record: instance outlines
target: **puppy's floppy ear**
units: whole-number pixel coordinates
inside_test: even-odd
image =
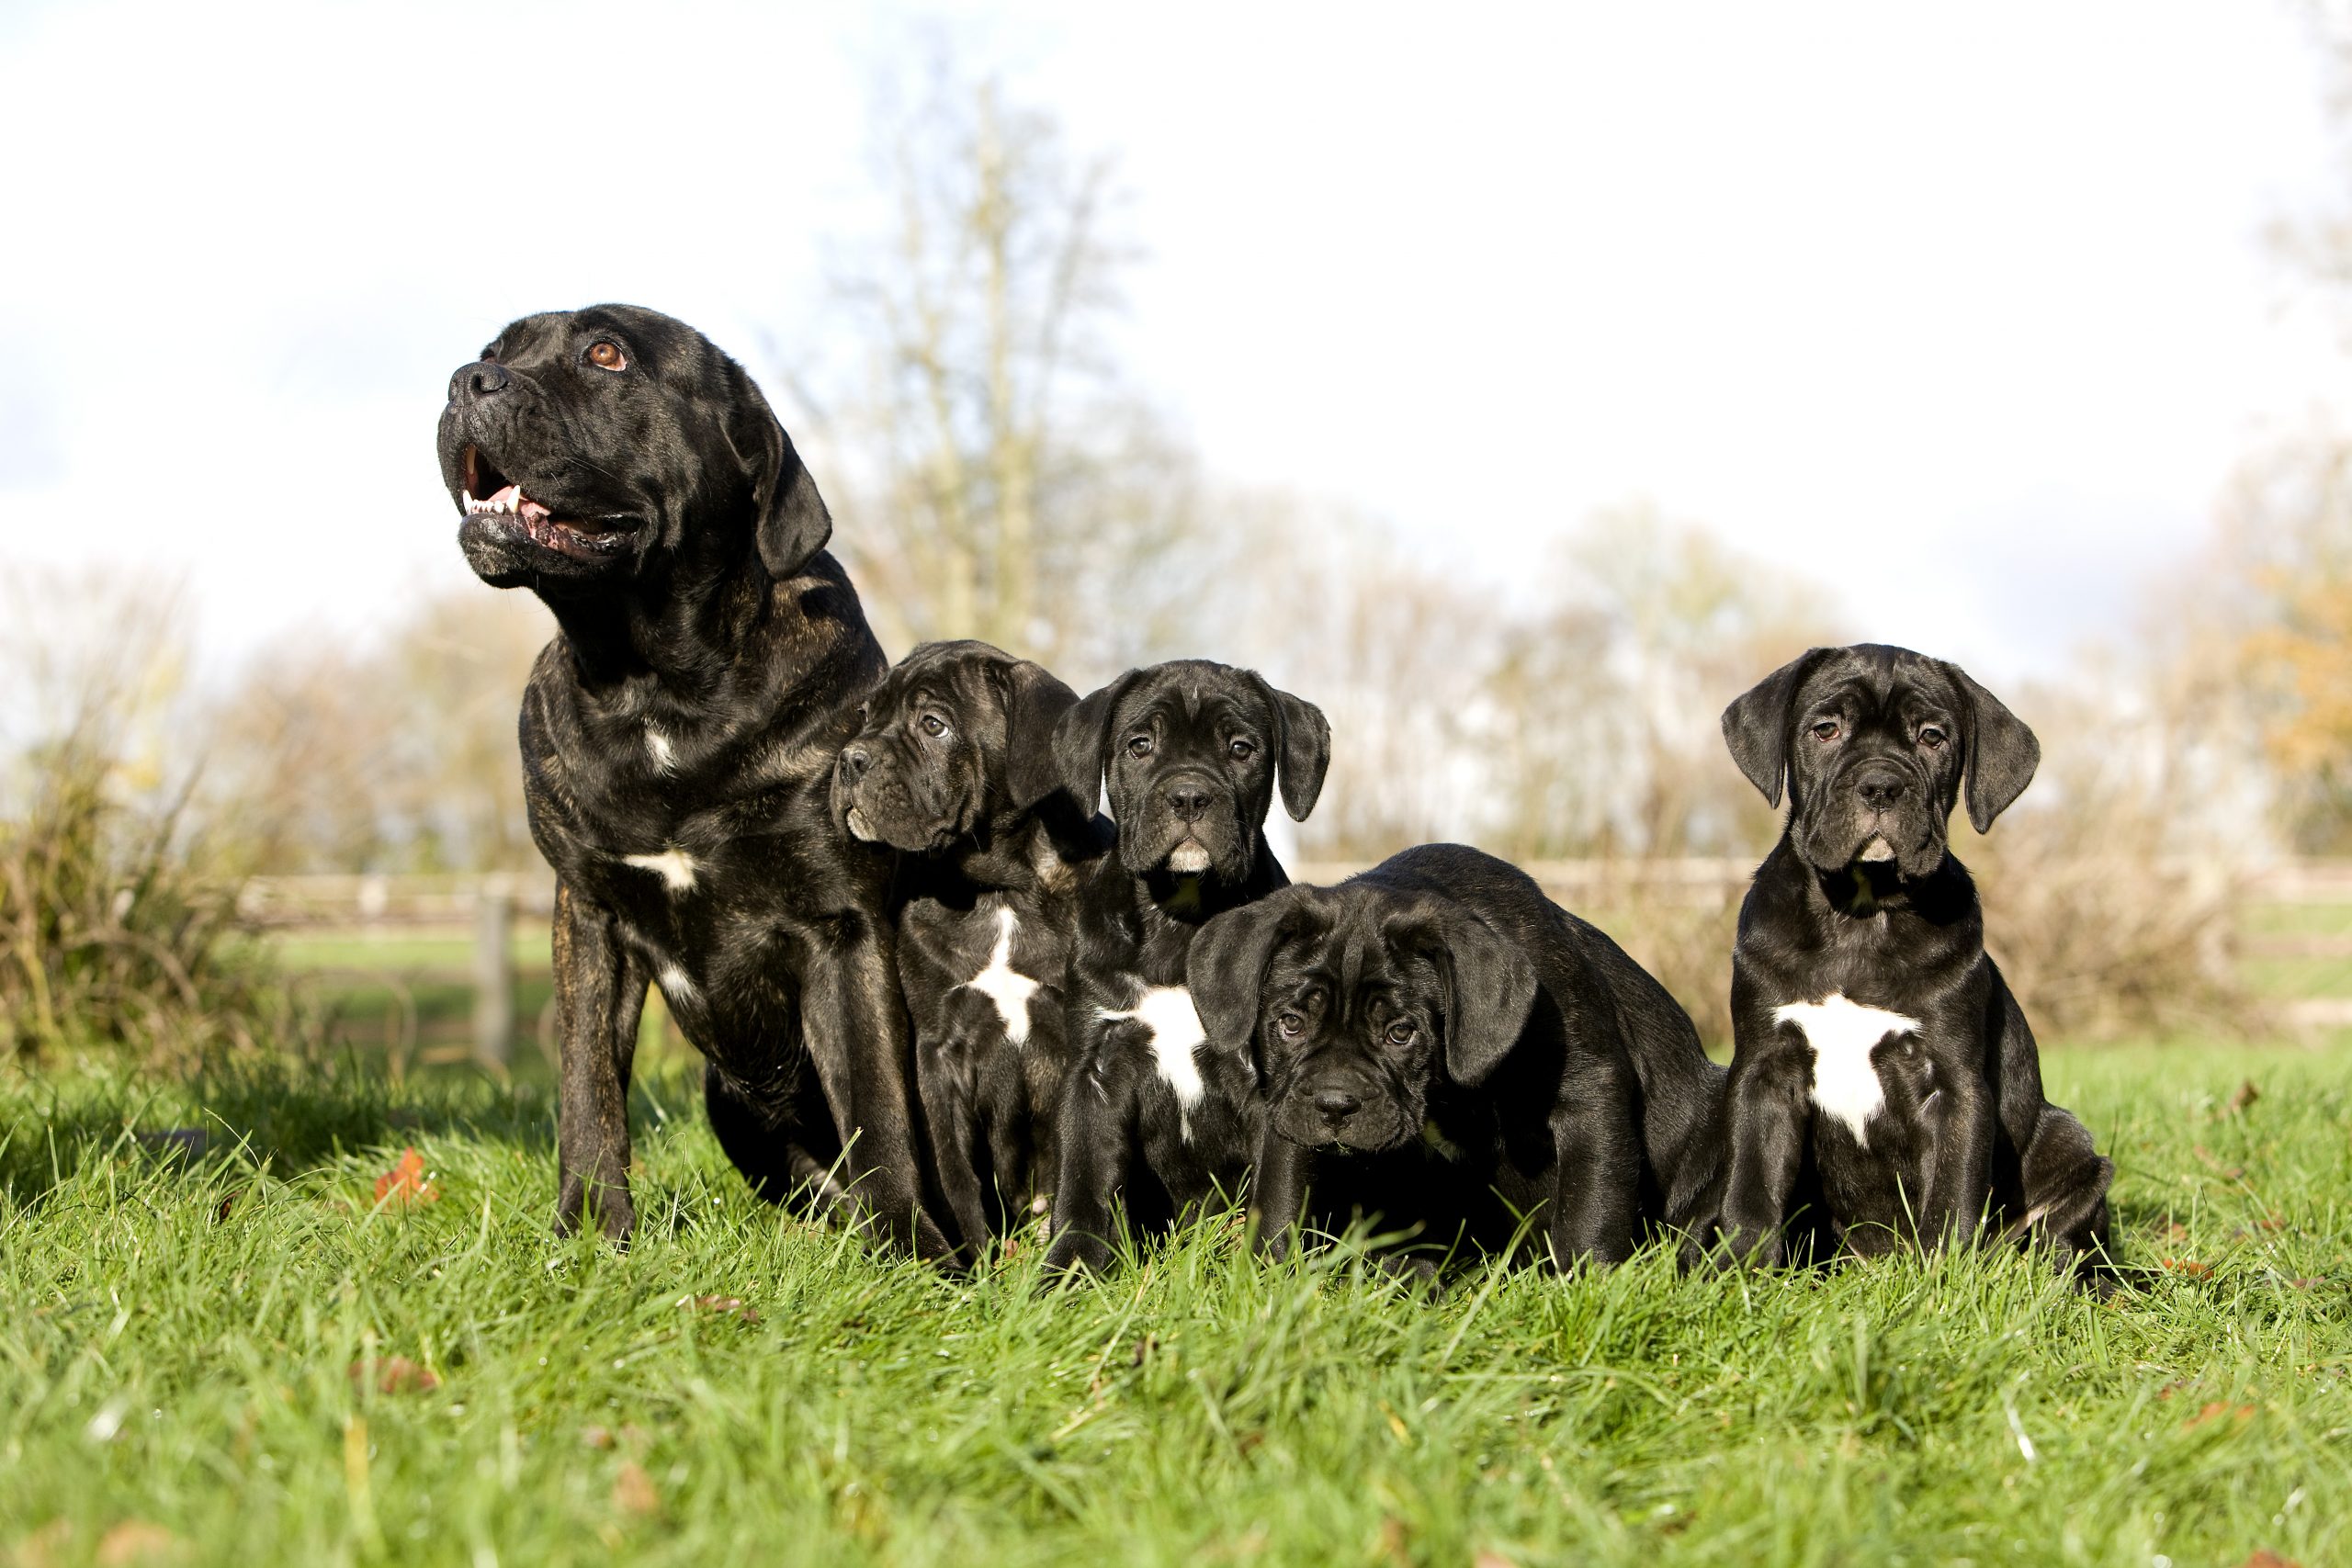
[[[1771,806],[1779,807],[1789,764],[1788,741],[1794,716],[1792,707],[1803,682],[1821,658],[1831,650],[1816,647],[1783,666],[1732,703],[1722,715],[1722,729],[1730,752],[1742,772]]]
[[[727,430],[729,444],[752,481],[755,538],[763,564],[773,580],[793,577],[829,540],[832,526],[829,512],[796,448],[754,383],[737,367],[732,367],[733,404]]]
[[[1524,950],[1475,912],[1458,905],[1451,905],[1421,932],[1420,948],[1434,963],[1445,986],[1444,1056],[1448,1075],[1457,1085],[1475,1086],[1491,1075],[1522,1036],[1539,988],[1534,968]]]
[[[1186,951],[1186,984],[1207,1040],[1216,1050],[1248,1052],[1255,1033],[1264,977],[1275,952],[1283,942],[1308,929],[1307,888],[1294,886],[1216,915],[1203,925]]]
[[[990,671],[998,682],[1004,706],[1007,741],[1006,781],[1015,808],[1026,810],[1066,785],[1064,773],[1057,755],[1055,734],[1060,719],[1080,703],[1075,692],[1035,661],[1014,660],[993,665]],[[1081,809],[1091,816],[1095,801],[1082,801]]]
[[[1274,749],[1278,765],[1280,793],[1286,811],[1294,820],[1306,820],[1318,797],[1329,767],[1330,753],[1330,732],[1327,718],[1317,705],[1273,687],[1253,671],[1250,678],[1274,714],[1278,728]]]
[[[1956,666],[1946,662],[1944,669],[1965,699],[1965,799],[1972,825],[1980,834],[2022,794],[2035,773],[2041,752],[2035,734],[1990,692]]]
[[[1140,671],[1132,669],[1112,683],[1089,694],[1063,712],[1052,729],[1051,763],[1058,786],[1068,791],[1082,811],[1091,813],[1099,802],[1111,739],[1110,728],[1118,705]]]

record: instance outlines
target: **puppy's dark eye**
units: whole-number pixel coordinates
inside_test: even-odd
[[[587,352],[587,357],[591,363],[605,370],[618,372],[628,368],[628,361],[620,347],[612,342],[600,340],[590,346]]]
[[[1826,742],[1838,739],[1842,729],[1836,720],[1824,720],[1812,725],[1812,733],[1819,739]]]
[[[1306,1026],[1304,1018],[1296,1012],[1286,1011],[1278,1016],[1275,1026],[1283,1038],[1295,1040],[1303,1033]]]
[[[1946,738],[1945,732],[1940,728],[1934,726],[1926,726],[1919,731],[1918,742],[1922,747],[1932,750],[1939,748],[1945,743]]]
[[[1237,738],[1230,742],[1229,749],[1231,754],[1237,761],[1246,760],[1254,754],[1257,749],[1255,742],[1245,738]]]
[[[1154,749],[1154,741],[1149,735],[1139,735],[1133,738],[1127,742],[1126,750],[1130,756],[1140,759],[1150,755]]]
[[[1416,1025],[1409,1021],[1401,1020],[1390,1024],[1385,1032],[1385,1037],[1391,1044],[1402,1046],[1410,1043],[1417,1032]]]
[[[924,714],[920,720],[920,725],[925,734],[935,738],[944,734],[949,727],[941,717],[933,714]]]

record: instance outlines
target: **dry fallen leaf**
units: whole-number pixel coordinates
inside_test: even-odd
[[[407,1147],[391,1169],[377,1178],[374,1195],[379,1205],[390,1200],[400,1204],[436,1201],[440,1194],[436,1187],[426,1179],[426,1171],[421,1156],[413,1147]]]
[[[613,1489],[613,1500],[616,1506],[625,1512],[639,1516],[651,1515],[660,1507],[659,1498],[649,1475],[641,1465],[632,1461],[624,1463],[616,1474]]]
[[[1473,1568],[1517,1568],[1511,1560],[1496,1551],[1480,1551],[1474,1558]]]
[[[2191,1259],[2178,1258],[2164,1258],[2160,1260],[2163,1269],[2195,1278],[2209,1278],[2214,1271],[2212,1264]]]
[[[2251,1079],[2243,1081],[2227,1101],[2227,1110],[2231,1114],[2242,1113],[2260,1098],[2260,1091]]]
[[[682,1296],[675,1304],[678,1309],[734,1315],[747,1324],[756,1324],[761,1320],[757,1309],[747,1305],[741,1297],[716,1294]]]
[[[347,1371],[356,1385],[366,1387],[372,1381],[378,1391],[384,1393],[429,1393],[438,1388],[441,1380],[428,1369],[403,1356],[354,1361]]]
[[[102,1568],[130,1568],[133,1565],[174,1561],[185,1553],[187,1544],[164,1527],[142,1520],[126,1520],[109,1529],[98,1542],[94,1561]]]
[[[601,1426],[591,1426],[582,1429],[581,1439],[583,1445],[595,1450],[609,1450],[614,1446],[615,1438],[610,1429]]]
[[[2202,1145],[2194,1145],[2191,1151],[2199,1160],[2217,1174],[2227,1179],[2236,1179],[2244,1176],[2244,1168],[2240,1166],[2223,1166],[2214,1155]]]
[[[2299,1563],[2266,1549],[2258,1549],[2245,1560],[2240,1568],[2301,1568]]]
[[[1409,1538],[1408,1528],[1404,1521],[1393,1515],[1383,1517],[1379,1532],[1381,1552],[1399,1568],[1410,1568]]]
[[[2242,1426],[2252,1419],[2256,1414],[2255,1406],[2244,1404],[2233,1405],[2225,1401],[2211,1401],[2203,1405],[2197,1415],[2187,1419],[2183,1424],[2183,1430],[2195,1429],[2219,1419],[2229,1419],[2236,1425]]]

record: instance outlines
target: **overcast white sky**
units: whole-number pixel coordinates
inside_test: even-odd
[[[2318,59],[2298,9],[2260,0],[2142,4],[1475,7],[1024,5],[966,11],[1078,144],[1119,151],[1148,260],[1131,285],[1135,366],[1222,475],[1347,497],[1468,571],[1504,581],[1566,525],[1637,496],[1839,589],[1860,626],[2004,674],[2045,668],[2120,626],[2134,583],[2195,547],[2231,465],[2255,443],[2352,391],[2334,321],[2294,292],[2261,241],[2270,220],[2318,211],[2351,183],[2330,152]],[[893,27],[854,6],[41,5],[0,5],[0,558],[143,565],[187,576],[214,661],[300,621],[365,631],[407,594],[468,583],[430,451],[446,373],[514,313],[620,298],[683,315],[747,358],[820,321],[820,249],[865,210],[865,94]]]

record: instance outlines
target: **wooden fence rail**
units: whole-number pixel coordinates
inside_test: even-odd
[[[517,919],[547,919],[553,911],[552,875],[543,872],[431,875],[336,874],[254,877],[241,886],[237,908],[255,929],[278,932],[471,938],[474,962],[465,976],[474,990],[474,1053],[487,1065],[503,1069],[511,1061],[516,1034],[516,977],[512,954]],[[1747,858],[1553,860],[1526,867],[1549,894],[1569,907],[1600,910],[1621,902],[1668,903],[1703,908],[1722,908],[1738,897],[1754,868]],[[2178,867],[2207,886],[2236,886],[2248,906],[2352,907],[2352,859],[2309,859],[2241,868],[2201,864]],[[2339,932],[2244,932],[2233,944],[2240,958],[2352,960],[2352,928]],[[2294,1021],[2319,1027],[2352,1025],[2352,996],[2300,998],[2288,1009]],[[1302,862],[1294,869],[1298,881],[1329,884],[1362,868],[1357,863]]]

